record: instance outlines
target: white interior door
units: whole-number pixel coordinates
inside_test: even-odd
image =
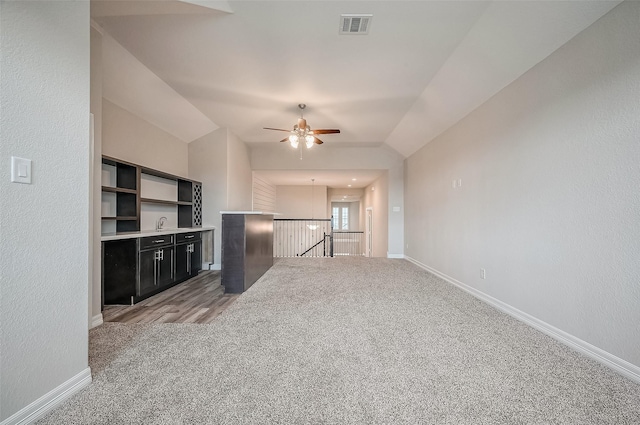
[[[372,236],[373,220],[372,218],[373,212],[371,207],[366,209],[366,226],[365,230],[366,236],[366,257],[372,257]]]

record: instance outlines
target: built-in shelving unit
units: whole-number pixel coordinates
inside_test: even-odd
[[[160,217],[165,217],[167,222],[164,227],[172,228],[196,227],[201,226],[202,192],[201,183],[110,157],[103,156],[102,163],[102,234],[120,233],[154,229],[155,224]]]

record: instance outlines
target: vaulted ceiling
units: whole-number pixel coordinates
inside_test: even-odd
[[[307,103],[305,117],[312,128],[340,128],[341,134],[324,136],[325,143],[332,146],[374,146],[386,143],[406,158],[546,57],[615,6],[619,1],[233,1],[93,1],[92,5],[92,18],[112,37],[161,81],[175,94],[190,104],[176,107],[186,115],[171,125],[171,114],[159,116],[153,105],[139,105],[139,113],[160,126],[177,126],[171,132],[180,132],[182,139],[188,142],[217,127],[226,127],[247,143],[277,143],[282,133],[267,131],[263,127],[292,128],[298,116],[297,103]],[[340,14],[364,13],[373,15],[368,35],[339,35]],[[116,84],[109,95],[137,97],[127,87]]]

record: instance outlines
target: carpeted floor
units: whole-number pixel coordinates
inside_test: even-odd
[[[640,424],[640,386],[622,377],[403,260],[348,258],[324,259],[280,259],[267,274],[211,324],[164,324],[134,325],[106,323],[90,332],[90,362],[94,383],[37,423],[44,424],[519,424]]]

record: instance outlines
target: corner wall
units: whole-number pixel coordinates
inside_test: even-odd
[[[89,2],[66,1],[18,2],[0,2],[0,67],[2,71],[0,82],[0,164],[2,172],[0,182],[0,363],[0,420],[4,424],[33,421],[40,414],[54,407],[59,400],[76,392],[91,381],[88,365],[89,208],[90,118],[90,75]],[[10,183],[10,156],[32,159],[32,184]]]
[[[145,120],[104,98],[102,104],[103,117],[102,126],[102,154],[182,177],[188,178],[188,144]]]
[[[640,370],[640,327],[638,253],[640,249],[640,197],[637,192],[640,185],[640,83],[640,3],[625,1],[460,122],[406,160],[405,201],[407,256],[430,268],[566,334],[586,347],[591,345],[618,364],[634,364],[636,375]],[[480,278],[480,268],[486,269],[486,279]],[[462,184],[454,188],[452,182],[460,178]]]

